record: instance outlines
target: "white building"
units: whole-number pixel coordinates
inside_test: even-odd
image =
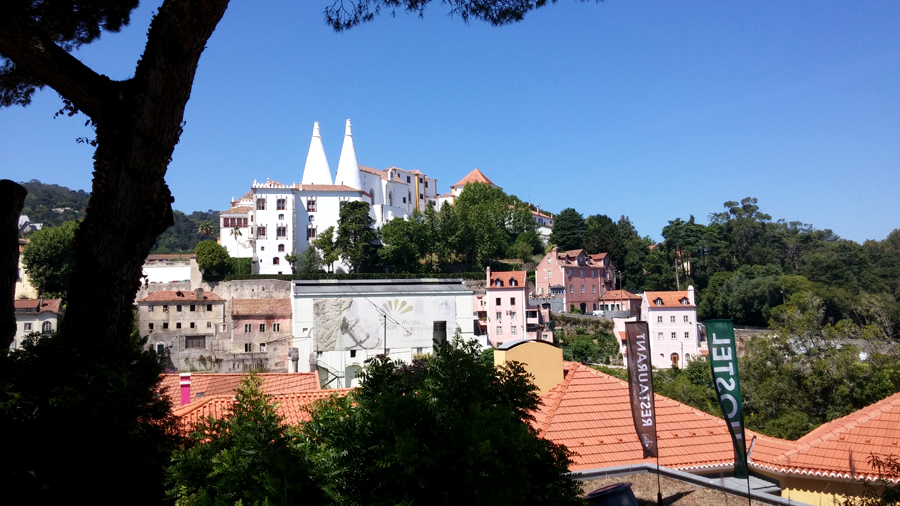
[[[16,331],[14,339],[10,346],[11,349],[19,348],[24,338],[34,332],[45,334],[58,330],[61,317],[61,299],[18,299],[13,302],[16,321]]]
[[[337,228],[340,210],[345,202],[365,201],[371,204],[370,214],[377,228],[395,218],[405,218],[416,209],[423,210],[428,200],[435,200],[437,181],[417,171],[407,171],[394,167],[382,170],[359,165],[354,146],[350,120],[347,120],[344,140],[336,175],[333,181],[323,146],[318,124],[314,124],[312,139],[300,184],[284,184],[271,180],[261,183],[254,181],[250,191],[237,201],[232,200],[231,208],[220,213],[221,233],[219,240],[232,257],[253,258],[253,272],[261,274],[290,274],[291,268],[284,258],[288,254],[303,251],[320,232],[331,226]]]
[[[700,357],[700,345],[697,321],[694,289],[691,285],[687,291],[664,291],[646,292],[642,293],[641,312],[641,319],[648,322],[651,339],[652,364],[657,368],[686,367],[688,360]]]
[[[460,279],[394,279],[390,280],[298,280],[293,282],[293,347],[298,350],[299,360],[298,372],[319,372],[324,388],[337,388],[357,386],[356,374],[364,365],[366,359],[384,353],[391,358],[410,362],[415,355],[432,353],[434,322],[445,321],[449,340],[458,327],[463,338],[473,339],[476,320],[473,311],[473,293]]]

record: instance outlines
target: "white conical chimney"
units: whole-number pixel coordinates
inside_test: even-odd
[[[352,136],[350,119],[346,120],[345,136],[339,162],[335,184],[340,185],[342,184],[358,190],[362,189],[359,167]]]
[[[315,122],[313,133],[305,166],[302,177],[301,184],[306,185],[310,184],[325,185],[333,185],[330,171],[321,138],[318,122]]]

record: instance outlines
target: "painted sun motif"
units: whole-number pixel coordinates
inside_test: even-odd
[[[413,306],[405,301],[402,301],[398,299],[394,299],[387,302],[382,306],[385,311],[389,314],[394,315],[401,315],[413,311]]]

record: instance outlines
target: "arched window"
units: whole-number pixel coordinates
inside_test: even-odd
[[[278,257],[274,257],[273,260],[273,265],[279,265],[280,263],[280,258]]]
[[[680,367],[680,362],[679,360],[680,358],[678,353],[672,353],[670,356],[672,367]]]
[[[388,204],[389,206],[393,206],[392,193],[393,192],[389,192],[388,195]]]
[[[279,244],[278,247],[278,252],[283,252],[285,251],[285,247],[284,244]]]
[[[497,287],[501,287],[503,286],[502,281],[503,280],[497,279],[495,281],[495,286]]]
[[[509,282],[510,286],[517,286],[517,282],[515,278],[510,278]]]
[[[52,326],[51,322],[47,321],[49,322],[44,322],[42,326],[42,332],[44,333],[48,333],[52,331]]]

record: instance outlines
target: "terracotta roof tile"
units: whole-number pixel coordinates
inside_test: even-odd
[[[33,310],[34,314],[46,312],[60,313],[61,299],[16,299],[14,302],[14,310],[23,310],[28,309]]]
[[[469,183],[476,182],[496,186],[493,182],[482,173],[479,169],[476,168],[454,185],[451,186],[451,188],[455,188],[460,186],[464,186]]]
[[[388,181],[388,173],[390,169],[398,169],[395,167],[391,167],[385,170],[381,170],[366,166],[360,165],[360,170],[364,172],[379,176],[383,181]],[[401,180],[395,171],[395,176],[392,182],[397,183],[407,184],[406,182]]]
[[[656,307],[654,301],[658,299],[662,299],[662,306],[669,307],[679,306],[680,307],[694,307],[694,305],[689,303],[685,305],[681,303],[682,299],[690,300],[688,291],[649,291],[644,293],[651,308]]]
[[[150,294],[139,302],[180,302],[197,301],[197,291],[175,290],[160,290]],[[203,301],[223,301],[223,299],[211,291],[205,291],[203,297]]]
[[[295,185],[298,190],[305,191],[344,191],[362,193],[362,190],[357,189],[350,187],[346,185],[323,185],[313,184],[299,185]]]
[[[535,417],[534,425],[546,439],[565,445],[575,452],[570,470],[574,471],[644,462],[640,443],[634,431],[626,382],[579,364],[571,364],[564,380],[542,397],[542,403]],[[722,420],[670,399],[657,395],[656,401],[660,460],[661,465],[678,469],[708,468],[733,465],[733,453],[730,436]]]
[[[205,397],[221,395],[233,396],[245,374],[229,373],[191,373],[191,403]],[[271,395],[315,391],[320,389],[318,373],[262,373],[257,375],[263,380],[262,388],[264,393]],[[164,374],[162,378],[161,389],[164,395],[168,395],[175,405],[180,404],[180,374]]]
[[[232,302],[232,315],[237,316],[276,315],[292,315],[291,298],[278,298],[276,299],[234,299]]]
[[[514,278],[517,284],[514,288],[526,288],[526,283],[527,275],[526,271],[517,271],[497,272],[491,271],[491,274],[489,284],[485,289],[497,288],[494,283],[496,279],[500,279],[503,285],[499,288],[507,288],[512,287],[509,280]]]
[[[642,298],[640,296],[629,292],[624,290],[610,290],[601,296],[599,300],[603,301],[610,300],[610,301],[627,299],[634,300],[639,300]]]
[[[253,210],[251,206],[238,206],[233,208],[220,212],[220,215],[227,214],[240,214],[247,213]]]
[[[276,404],[276,412],[283,417],[286,424],[295,425],[310,419],[308,408],[313,402],[331,397],[333,395],[344,396],[352,389],[331,389],[323,390],[273,395],[271,400]],[[235,398],[231,394],[208,396],[199,401],[174,409],[175,416],[179,417],[186,430],[191,431],[203,418],[210,416],[221,418],[231,413]]]

